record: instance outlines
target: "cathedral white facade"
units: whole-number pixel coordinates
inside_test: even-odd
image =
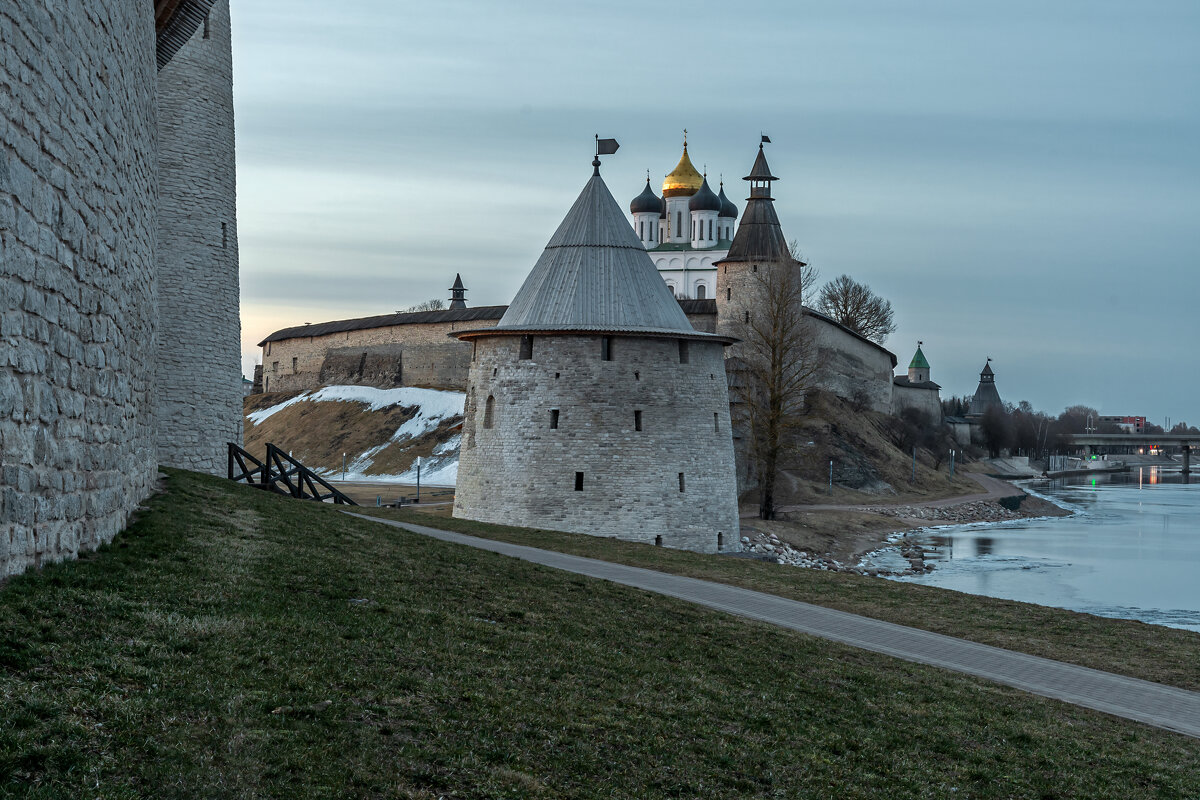
[[[634,230],[666,284],[677,297],[689,299],[713,299],[716,287],[716,262],[727,256],[735,231],[738,209],[725,195],[722,183],[718,193],[713,193],[705,176],[696,170],[690,159],[685,138],[682,157],[676,167],[664,179],[661,197],[651,188],[649,176],[643,191],[630,204]]]

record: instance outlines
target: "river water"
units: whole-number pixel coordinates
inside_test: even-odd
[[[912,534],[927,548],[926,560],[936,565],[933,571],[921,576],[896,579],[973,593],[1200,631],[1200,478],[1186,484],[1178,472],[1165,473],[1148,466],[1126,473],[1023,484],[1031,491],[1078,512],[1073,517],[1040,519],[934,528]]]

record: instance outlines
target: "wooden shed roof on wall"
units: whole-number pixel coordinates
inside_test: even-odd
[[[160,71],[190,38],[201,25],[215,3],[215,0],[154,0],[154,14],[155,18],[157,67]]]

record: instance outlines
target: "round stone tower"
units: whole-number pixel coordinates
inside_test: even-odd
[[[174,58],[160,70],[158,79],[159,189],[159,223],[156,255],[159,285],[156,372],[157,452],[161,464],[219,474],[226,470],[227,442],[241,442],[242,418],[238,253],[229,0],[218,0]]]
[[[497,326],[453,334],[473,344],[454,513],[456,517],[604,536],[705,552],[740,549],[736,483],[723,350],[731,339],[696,331],[689,323],[599,175],[599,160],[594,172]]]

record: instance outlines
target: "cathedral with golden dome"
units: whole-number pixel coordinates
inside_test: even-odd
[[[734,235],[738,209],[725,195],[722,182],[717,193],[713,192],[705,175],[697,170],[690,159],[685,131],[682,155],[677,165],[663,180],[661,197],[651,186],[649,174],[644,189],[630,204],[634,229],[665,282],[677,297],[689,299],[710,299],[714,297],[717,271],[716,262],[727,255]]]

